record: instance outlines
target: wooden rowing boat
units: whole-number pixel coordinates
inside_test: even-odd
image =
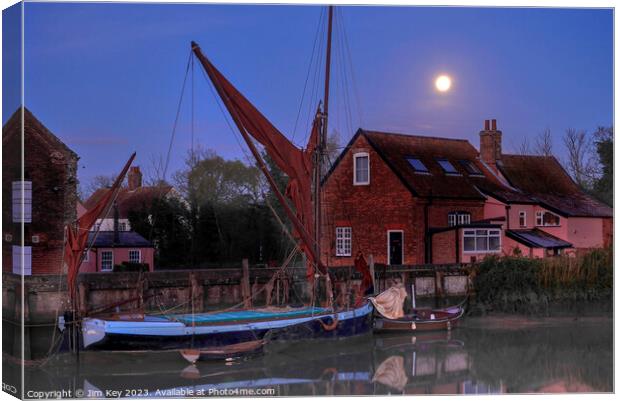
[[[409,332],[413,332],[439,330],[451,330],[463,315],[465,310],[462,305],[441,309],[415,309],[413,313],[409,314],[397,319],[389,319],[380,315],[375,316],[374,327],[374,332],[390,332],[394,331]]]
[[[181,356],[189,362],[194,363],[198,361],[213,360],[225,360],[249,356],[258,354],[262,352],[265,341],[261,339],[261,340],[250,341],[239,343],[218,347],[213,347],[198,349],[186,349],[180,350]]]

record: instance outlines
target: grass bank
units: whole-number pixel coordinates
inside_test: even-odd
[[[553,312],[578,312],[587,305],[599,305],[609,308],[605,312],[611,312],[613,291],[613,255],[611,249],[595,250],[577,257],[562,256],[543,259],[533,259],[521,257],[488,257],[473,269],[473,283],[476,295],[471,310],[475,314],[495,312],[538,314],[549,314]]]

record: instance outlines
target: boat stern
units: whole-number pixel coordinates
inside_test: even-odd
[[[101,341],[105,338],[106,332],[105,328],[107,323],[104,320],[91,318],[87,318],[82,321],[82,336],[84,349],[88,347]]]

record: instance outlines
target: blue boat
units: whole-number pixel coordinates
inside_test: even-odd
[[[262,339],[268,336],[270,341],[286,341],[308,339],[342,338],[368,333],[372,327],[372,305],[368,302],[361,306],[350,310],[334,312],[326,308],[312,307],[260,310],[244,310],[212,313],[183,314],[156,316],[150,314],[138,319],[136,315],[118,315],[107,318],[85,318],[82,323],[82,338],[84,348],[104,350],[155,350],[216,347]]]

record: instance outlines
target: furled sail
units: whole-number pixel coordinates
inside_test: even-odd
[[[130,166],[136,155],[135,151],[129,159],[111,187],[106,191],[97,204],[85,213],[73,224],[67,226],[67,235],[64,253],[64,259],[67,266],[67,277],[68,291],[71,299],[75,299],[75,293],[77,277],[82,260],[82,256],[87,246],[88,235],[91,228],[96,221],[108,207],[113,199],[116,191],[120,186]]]
[[[290,178],[285,194],[293,203],[298,222],[293,221],[296,236],[302,240],[300,247],[308,257],[308,274],[312,273],[312,265],[318,263],[321,269],[319,258],[315,251],[314,230],[314,215],[312,201],[312,183],[313,165],[312,160],[320,129],[321,119],[317,116],[314,121],[308,144],[305,149],[300,149],[292,143],[237,90],[215,67],[202,53],[198,45],[192,41],[192,49],[202,64],[226,107],[242,132],[246,132],[262,145],[267,153],[279,168]]]

